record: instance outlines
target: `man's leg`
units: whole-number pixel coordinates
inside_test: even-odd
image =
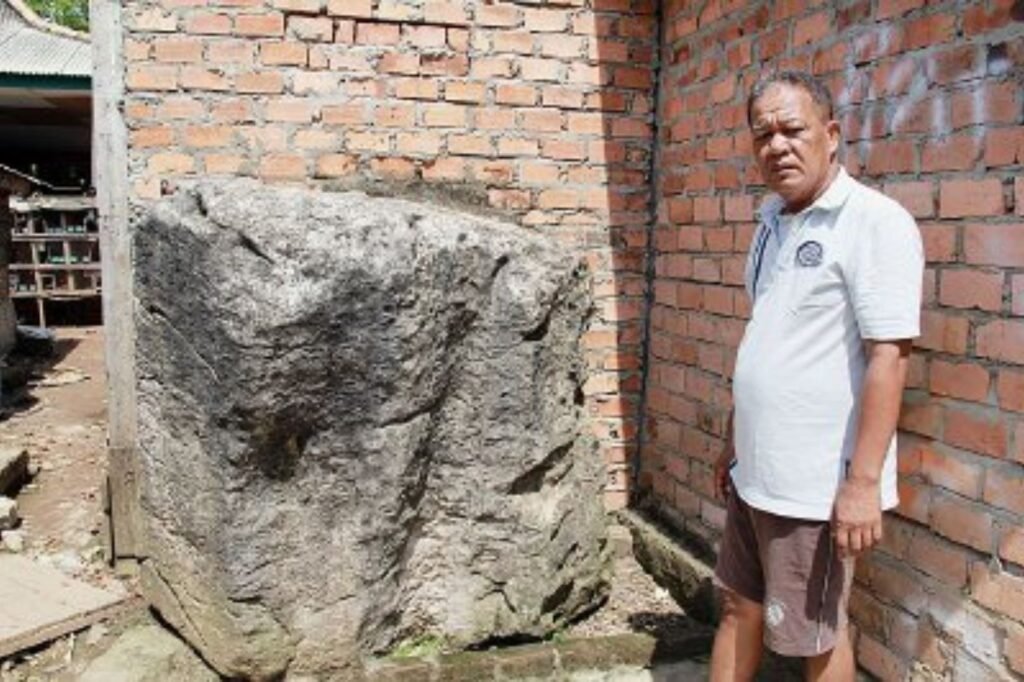
[[[710,682],[745,682],[753,679],[758,667],[762,654],[763,620],[762,605],[727,589],[721,589],[722,605],[722,616],[714,641],[711,664]]]
[[[834,649],[819,655],[807,658],[805,662],[806,679],[810,682],[853,682],[855,678],[855,662],[849,629],[847,628],[839,632]]]

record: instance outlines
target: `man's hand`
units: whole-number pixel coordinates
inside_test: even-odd
[[[842,483],[837,494],[833,517],[833,532],[837,548],[843,558],[860,555],[882,540],[882,518],[880,504],[880,487],[878,482],[853,478],[849,478]]]
[[[735,457],[735,451],[730,438],[725,444],[714,466],[714,481],[716,497],[721,501],[726,501],[732,492],[731,478],[730,473]]]

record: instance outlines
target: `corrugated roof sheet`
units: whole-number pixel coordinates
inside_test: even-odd
[[[0,74],[76,77],[91,77],[92,71],[91,47],[86,36],[69,30],[47,24],[34,15],[18,0],[0,0]]]

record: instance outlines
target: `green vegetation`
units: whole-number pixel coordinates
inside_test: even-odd
[[[444,643],[443,639],[435,635],[427,635],[403,641],[391,652],[390,656],[395,659],[418,658],[426,658],[438,655],[444,648]]]
[[[89,0],[26,0],[27,4],[41,17],[51,22],[79,31],[88,31],[89,23]]]

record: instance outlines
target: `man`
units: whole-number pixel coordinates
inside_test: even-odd
[[[781,655],[804,657],[808,680],[853,681],[856,666],[845,624],[854,557],[878,543],[882,536],[882,511],[896,506],[895,432],[912,338],[918,335],[923,259],[920,235],[912,217],[895,202],[852,179],[836,160],[841,135],[827,88],[805,73],[783,72],[768,77],[753,88],[747,103],[754,155],[765,184],[774,192],[762,205],[747,264],[746,285],[754,307],[735,361],[730,438],[716,466],[716,486],[727,503],[727,519],[715,573],[723,595],[723,615],[714,643],[711,678],[714,682],[752,679],[765,645]]]

